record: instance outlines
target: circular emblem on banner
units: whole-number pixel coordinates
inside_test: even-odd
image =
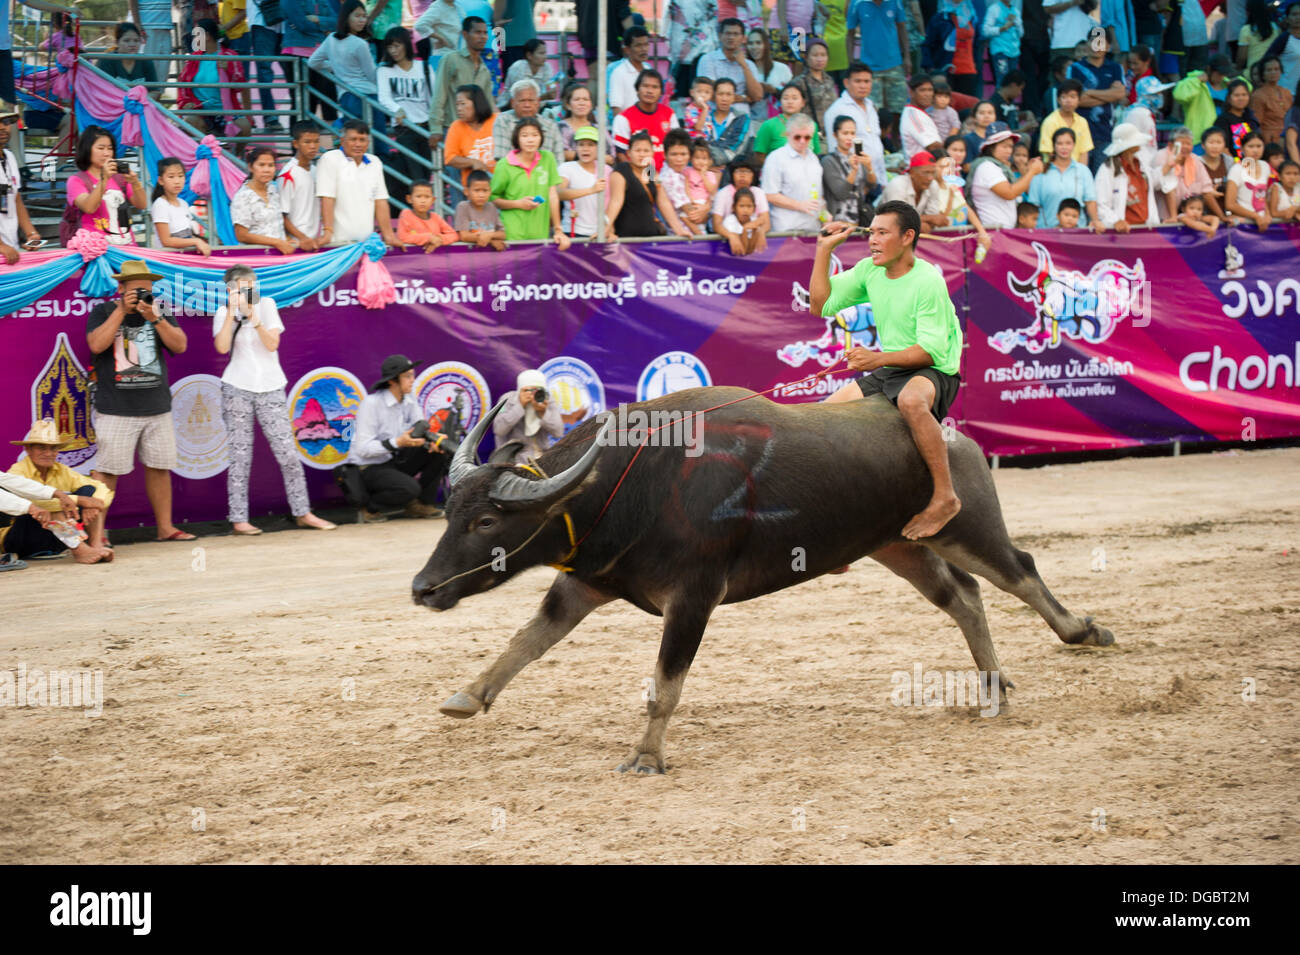
[[[229,464],[229,437],[223,420],[220,378],[207,374],[195,374],[183,378],[171,386],[173,423],[177,455],[176,474],[188,479],[207,479],[225,471]]]
[[[313,468],[327,470],[334,468],[345,460],[353,437],[356,415],[366,392],[360,380],[345,369],[330,366],[315,369],[300,378],[289,393],[288,407],[294,439],[304,463]]]
[[[413,392],[424,416],[443,423],[459,403],[460,423],[462,428],[471,429],[480,419],[491,403],[490,391],[485,379],[477,369],[466,363],[450,361],[432,365],[420,373],[415,382]]]
[[[579,423],[605,410],[605,390],[602,382],[591,366],[579,359],[567,356],[559,356],[543,363],[539,369],[546,378],[548,391],[559,402],[566,433]]]
[[[690,388],[712,385],[711,377],[705,364],[689,352],[671,351],[661,355],[648,364],[641,374],[637,388],[637,401],[645,401]]]

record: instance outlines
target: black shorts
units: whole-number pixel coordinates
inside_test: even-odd
[[[931,410],[936,419],[942,422],[957,395],[961,376],[945,374],[933,367],[913,368],[908,369],[902,368],[884,367],[857,379],[856,383],[865,398],[875,394],[883,394],[896,405],[899,394],[910,379],[918,375],[927,378],[935,387],[936,397]]]

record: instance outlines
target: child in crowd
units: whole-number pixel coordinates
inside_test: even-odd
[[[935,181],[944,197],[943,201],[945,214],[953,226],[961,227],[971,225],[971,211],[964,194],[965,181],[960,172],[960,164],[950,155],[945,155],[937,161],[938,172]],[[958,142],[964,155],[964,143],[958,136]]]
[[[698,177],[698,171],[689,164],[692,150],[690,136],[685,130],[669,130],[664,141],[665,163],[659,175],[660,185],[685,225],[696,235],[706,234],[710,205],[706,197],[702,201],[693,198],[688,187],[688,176]]]
[[[490,246],[498,252],[506,248],[504,227],[498,209],[491,201],[492,176],[483,170],[473,170],[468,176],[466,189],[468,198],[458,204],[454,217],[454,226],[461,241],[481,247]]]
[[[1074,229],[1079,227],[1082,211],[1080,202],[1072,197],[1066,197],[1059,202],[1057,213],[1057,223],[1059,228],[1066,229]]]
[[[1274,182],[1278,179],[1280,167],[1286,158],[1285,148],[1279,142],[1268,142],[1265,147],[1263,157],[1265,162],[1271,169],[1271,178]]]
[[[692,140],[690,167],[686,172],[688,196],[695,202],[705,202],[710,208],[719,186],[719,176],[712,166],[712,153],[705,140]]]
[[[157,183],[152,194],[151,214],[154,227],[154,240],[153,247],[158,249],[195,250],[206,256],[211,254],[210,246],[200,236],[202,229],[187,202],[179,196],[186,184],[184,165],[179,158],[169,157],[157,161]]]
[[[1189,228],[1212,235],[1216,232],[1219,224],[1218,217],[1205,214],[1205,206],[1203,198],[1199,195],[1185,197],[1181,202],[1176,216],[1166,221],[1166,224],[1181,224]]]
[[[961,175],[965,175],[968,168],[967,143],[961,134],[954,134],[944,140],[944,147],[946,155],[953,160],[955,171]]]
[[[934,80],[933,85],[934,89],[932,105],[926,109],[926,113],[932,119],[942,141],[961,130],[961,121],[957,113],[951,106],[951,89],[945,80]]]
[[[599,132],[594,126],[578,128],[574,133],[576,159],[562,164],[557,171],[562,183],[557,192],[558,198],[566,204],[562,207],[562,227],[567,234],[581,239],[596,235],[600,203],[606,188],[606,181],[603,166],[597,162]]]
[[[451,245],[460,240],[460,235],[437,214],[433,212],[434,192],[430,182],[422,180],[412,182],[405,200],[410,207],[400,213],[397,225],[397,235],[400,242],[422,247],[427,254],[444,245]]]
[[[1077,79],[1067,78],[1057,84],[1057,108],[1043,120],[1039,135],[1039,147],[1045,164],[1052,161],[1052,138],[1056,130],[1063,127],[1069,128],[1075,133],[1075,147],[1071,158],[1086,166],[1088,162],[1088,155],[1094,147],[1087,119],[1076,112],[1083,87]]]
[[[692,137],[707,137],[709,116],[714,94],[714,84],[712,79],[705,77],[695,77],[690,89],[690,98],[683,111],[682,126]]]
[[[1017,207],[1016,211],[1017,217],[1017,228],[1024,229],[1036,229],[1040,212],[1039,208],[1036,204],[1027,202],[1021,202]]]
[[[1013,146],[1011,167],[1015,181],[1027,174],[1030,158],[1028,143],[1023,140]]]
[[[759,233],[756,227],[756,202],[752,189],[742,188],[734,192],[732,210],[723,221],[724,233],[731,243],[733,254],[746,255],[754,252]]]
[[[313,165],[320,152],[320,129],[311,119],[293,123],[290,132],[294,155],[279,172],[276,181],[280,194],[286,235],[297,240],[300,249],[308,252],[317,248],[317,240],[320,230],[320,202],[316,195],[316,175]]]
[[[1287,221],[1300,221],[1300,164],[1290,159],[1282,161],[1278,170],[1278,181],[1271,184],[1268,193],[1268,210],[1272,218]]]

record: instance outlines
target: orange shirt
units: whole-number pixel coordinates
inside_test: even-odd
[[[458,120],[448,126],[444,142],[444,162],[460,155],[485,162],[490,172],[495,167],[493,155],[493,133],[495,113],[483,123],[479,130],[475,131],[465,122]],[[462,185],[466,184],[470,169],[461,170]]]
[[[460,235],[439,216],[431,211],[427,219],[420,219],[410,208],[402,211],[398,219],[397,234],[399,241],[403,243],[422,246],[437,238],[442,240],[444,244],[457,241]]]

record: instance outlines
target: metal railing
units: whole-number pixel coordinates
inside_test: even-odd
[[[167,120],[196,141],[201,140],[205,134],[184,119],[183,114],[190,111],[176,111],[159,108]],[[125,93],[137,83],[128,86],[126,82],[110,76],[83,56],[78,59],[78,70],[87,71],[115,85]],[[147,194],[150,190],[149,184],[152,177],[152,171],[143,160],[143,147],[135,147],[137,156],[141,169],[141,181]],[[205,202],[207,213],[207,225],[208,235],[215,238],[217,234],[211,200]],[[152,222],[150,208],[146,206],[143,219],[147,229],[145,245],[148,245],[148,238],[152,233]],[[227,157],[238,168],[247,174],[248,166],[240,157],[232,155]]]

